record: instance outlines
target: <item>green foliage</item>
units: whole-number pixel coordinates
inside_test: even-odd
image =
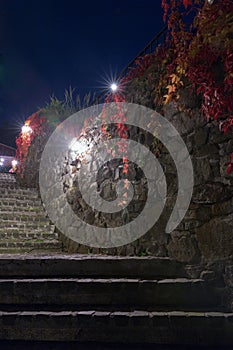
[[[28,133],[20,133],[16,140],[17,149],[16,152],[16,156],[18,161],[17,172],[18,181],[23,185],[35,187],[38,186],[38,179],[40,159],[45,145],[51,134],[60,123],[73,114],[84,108],[86,108],[92,103],[93,99],[91,93],[86,94],[82,100],[79,95],[75,96],[74,91],[71,87],[67,90],[65,90],[64,99],[60,100],[53,95],[50,99],[46,106],[30,116],[29,116],[25,122],[26,125],[30,126],[31,131]]]
[[[95,95],[92,95],[89,91],[82,100],[79,94],[75,96],[74,91],[76,90],[69,86],[69,89],[66,89],[64,95],[64,100],[59,100],[56,96],[52,95],[49,101],[46,105],[42,110],[47,118],[49,123],[53,129],[63,121],[71,115],[77,112],[82,109],[89,107],[92,103],[94,101]]]

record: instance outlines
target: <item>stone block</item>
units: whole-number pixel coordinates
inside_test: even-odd
[[[233,228],[233,214],[221,217],[221,219],[217,218],[214,218],[200,227],[195,230],[199,248],[204,258],[209,261],[215,261],[219,259],[230,258],[233,256],[233,234],[232,236]]]
[[[191,262],[196,257],[197,253],[198,253],[194,243],[194,240],[189,233],[185,232],[180,232],[176,231],[171,234],[171,239],[167,247],[169,257],[181,262]]]

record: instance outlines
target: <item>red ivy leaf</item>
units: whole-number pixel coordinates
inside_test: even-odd
[[[183,0],[183,4],[185,8],[186,10],[190,4],[191,6],[192,4],[192,0]]]
[[[227,163],[228,165],[226,171],[229,176],[233,171],[233,163]]]

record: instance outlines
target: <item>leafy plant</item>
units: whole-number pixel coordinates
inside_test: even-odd
[[[193,90],[197,95],[201,97],[201,111],[207,120],[220,120],[220,129],[226,132],[232,131],[233,107],[233,4],[231,0],[219,1],[214,1],[211,5],[208,1],[192,0],[163,0],[162,3],[168,23],[169,31],[169,39],[174,52],[173,57],[173,63],[167,68],[173,76],[178,76],[181,82],[185,77],[190,82]],[[165,103],[178,99],[176,83],[168,86],[168,93],[165,97]],[[233,157],[228,164],[227,172],[230,173],[233,169],[232,165]],[[195,14],[191,23],[187,19],[191,12]]]
[[[162,6],[164,10],[164,18],[168,26],[168,32],[165,44],[158,47],[154,53],[140,57],[135,61],[135,65],[122,81],[122,90],[134,80],[143,85],[152,84],[154,89],[154,102],[157,110],[161,111],[160,107],[173,101],[179,110],[189,111],[179,100],[179,90],[189,85],[192,90],[200,98],[200,111],[207,120],[218,120],[220,129],[225,133],[232,132],[233,121],[233,0],[216,0],[211,2],[202,0],[162,0]],[[233,157],[227,165],[228,173],[233,171]],[[156,67],[153,73],[149,73],[151,67]]]
[[[30,147],[35,138],[41,137],[41,143],[45,145],[48,138],[56,127],[63,121],[71,115],[81,109],[89,106],[92,102],[94,98],[90,93],[86,94],[82,100],[79,95],[74,96],[74,90],[70,87],[67,91],[65,89],[64,100],[59,100],[56,96],[51,96],[49,101],[44,108],[40,108],[40,110],[34,113],[26,119],[25,124],[30,128],[28,132],[21,132],[17,138],[16,141],[17,148],[16,153],[16,157],[18,161],[17,170],[17,174],[21,180],[27,175],[27,168],[28,156],[30,151]]]

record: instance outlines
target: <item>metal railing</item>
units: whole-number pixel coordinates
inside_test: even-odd
[[[144,55],[153,53],[160,43],[164,42],[166,37],[167,30],[167,26],[164,26],[162,30],[146,45],[142,51],[140,51],[138,55],[120,72],[116,78],[116,82],[118,82],[128,74],[130,70],[136,66],[136,60],[140,57],[144,56]],[[106,95],[109,94],[109,89],[105,89],[95,98],[92,104],[93,105],[103,102]]]

